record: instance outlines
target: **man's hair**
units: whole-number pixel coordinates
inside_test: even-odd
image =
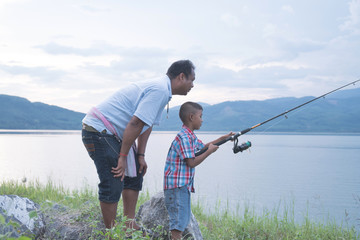
[[[190,74],[191,76],[192,70],[195,70],[195,66],[193,64],[190,60],[180,60],[175,62],[169,67],[169,68],[166,74],[170,79],[172,79],[178,76],[179,74],[184,73],[186,77],[189,77]]]
[[[185,123],[187,122],[187,118],[189,115],[190,114],[195,114],[197,111],[202,110],[203,110],[202,106],[200,104],[193,102],[186,102],[180,106],[179,116],[182,122]]]

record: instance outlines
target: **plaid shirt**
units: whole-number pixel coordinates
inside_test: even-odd
[[[204,147],[204,145],[189,128],[183,125],[182,129],[177,135],[172,143],[167,156],[164,173],[164,189],[171,189],[184,186],[186,185],[190,192],[194,192],[194,180],[195,168],[188,167],[185,160],[187,158],[195,158],[195,152]]]

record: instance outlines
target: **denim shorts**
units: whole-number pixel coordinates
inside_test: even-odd
[[[169,230],[173,230],[184,231],[189,223],[190,219],[191,209],[191,204],[190,193],[186,186],[184,186],[179,188],[169,189],[164,190],[165,203],[168,213],[170,222],[169,225]]]
[[[83,129],[82,132],[82,140],[89,155],[91,157],[95,164],[100,182],[98,185],[99,189],[98,193],[100,201],[110,203],[118,202],[120,198],[123,189],[130,189],[138,191],[142,189],[143,176],[139,172],[139,167],[138,158],[136,157],[137,177],[125,177],[123,182],[120,177],[115,177],[111,171],[112,167],[116,167],[118,163],[118,158],[121,146],[121,141],[118,141],[115,136],[104,133],[88,131]]]

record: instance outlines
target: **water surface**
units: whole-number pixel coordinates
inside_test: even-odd
[[[359,229],[360,219],[360,135],[311,135],[271,134],[267,135],[255,134],[249,134],[241,137],[240,141],[251,141],[253,145],[249,151],[233,154],[232,149],[232,142],[225,143],[212,155],[196,168],[195,183],[196,193],[192,195],[192,201],[200,201],[212,211],[228,209],[233,213],[242,214],[245,206],[249,206],[260,214],[266,209],[272,211],[278,207],[280,214],[285,206],[292,206],[296,221],[301,221],[305,215],[314,220],[325,222],[329,220],[335,221],[339,224],[355,226]],[[98,178],[93,164],[81,142],[81,133],[77,131],[0,131],[0,180],[20,180],[24,177],[30,180],[36,179],[43,183],[47,182],[49,178],[71,189],[80,188],[85,185],[97,189]],[[154,132],[150,137],[147,148],[146,157],[149,168],[145,178],[144,187],[152,194],[162,190],[164,165],[168,149],[174,137],[177,132]],[[206,142],[216,139],[224,133],[210,132],[197,132],[198,137]]]

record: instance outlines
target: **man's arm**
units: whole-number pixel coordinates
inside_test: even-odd
[[[126,127],[123,135],[122,144],[118,160],[118,164],[116,168],[112,168],[112,173],[114,173],[114,177],[121,177],[121,181],[123,180],[125,176],[126,162],[127,156],[130,149],[132,145],[138,137],[140,134],[145,124],[142,120],[135,116],[133,116]]]
[[[147,142],[152,131],[152,127],[150,127],[143,133],[138,137],[138,154],[145,154]],[[145,175],[147,170],[147,164],[145,160],[145,156],[143,155],[138,155],[139,163],[140,167],[138,171],[144,175]]]

